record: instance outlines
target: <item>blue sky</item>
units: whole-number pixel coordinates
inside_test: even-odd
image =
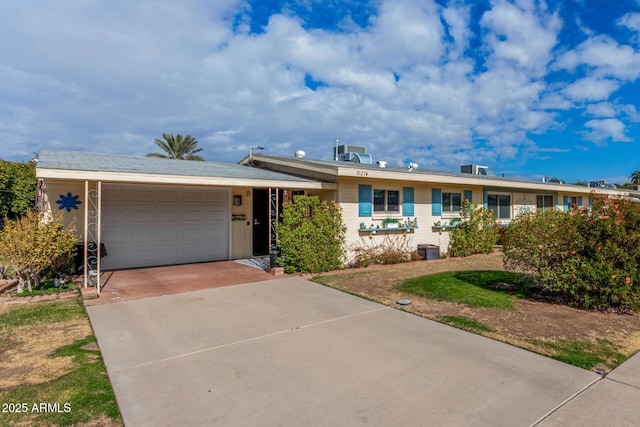
[[[567,181],[603,179],[621,183],[640,166],[640,0],[466,1],[462,0],[238,1],[57,0],[25,0],[0,2],[0,155],[7,160],[28,160],[40,149],[47,148],[141,155],[157,150],[152,141],[163,133],[187,133],[197,138],[207,160],[236,162],[247,154],[250,147],[263,146],[266,153],[292,155],[297,148],[305,150],[308,157],[329,159],[336,139],[344,143],[367,146],[374,159],[396,166],[415,162],[423,169],[458,171],[461,164],[480,163],[508,177],[557,177]]]

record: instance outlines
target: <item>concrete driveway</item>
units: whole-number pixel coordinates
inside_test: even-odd
[[[449,425],[524,426],[539,422],[563,403],[600,379],[599,375],[503,344],[321,286],[295,277],[87,307],[126,426],[181,426],[185,425],[260,426]]]

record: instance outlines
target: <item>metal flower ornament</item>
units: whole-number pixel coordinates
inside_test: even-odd
[[[59,210],[65,209],[68,213],[73,209],[78,210],[78,205],[83,202],[78,200],[79,196],[77,195],[73,196],[69,191],[66,195],[59,194],[59,200],[56,201],[57,204],[59,204]]]

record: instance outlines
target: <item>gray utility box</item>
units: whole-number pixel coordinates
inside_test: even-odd
[[[423,260],[435,260],[440,259],[440,255],[439,246],[435,245],[427,244],[421,244],[423,245],[418,245],[417,250],[418,253]]]

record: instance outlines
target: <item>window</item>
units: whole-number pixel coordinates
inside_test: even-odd
[[[462,203],[461,193],[454,193],[442,192],[442,212],[454,212],[456,213],[460,211]]]
[[[399,212],[400,203],[399,205],[400,198],[399,195],[400,194],[399,190],[387,190],[373,189],[373,202],[374,212]]]
[[[543,212],[546,211],[551,210],[555,208],[554,204],[553,197],[552,195],[538,195],[537,198],[537,209]]]
[[[572,210],[573,209],[578,209],[580,204],[578,198],[578,197],[573,196],[575,197],[568,197],[568,209]]]
[[[493,195],[489,194],[487,198],[488,204],[488,208],[495,214],[497,219],[510,219],[511,204],[510,200],[511,196],[509,195]]]

